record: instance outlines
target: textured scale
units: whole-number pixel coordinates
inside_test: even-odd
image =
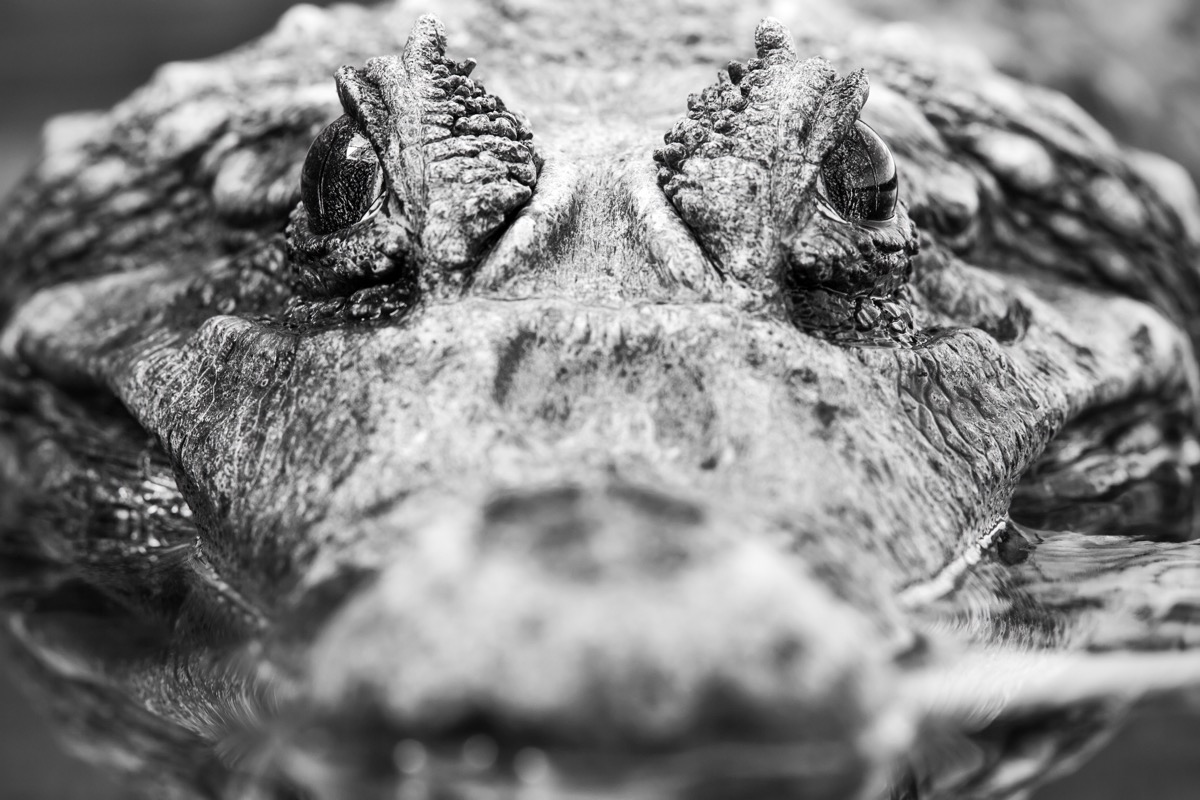
[[[1200,290],[1194,212],[1065,97],[1018,83],[910,31],[877,26],[821,4],[615,2],[593,7],[465,1],[429,4],[294,9],[259,42],[207,62],[169,65],[112,112],[52,121],[43,159],[0,212],[0,628],[13,661],[85,756],[122,772],[145,796],[187,798],[365,797],[1016,798],[1092,752],[1140,695],[1196,690],[1200,571],[1192,509]],[[353,144],[337,158],[305,162],[314,141]],[[310,189],[332,180],[333,215]]]
[[[715,85],[689,100],[689,114],[664,137],[668,146],[656,152],[661,187],[719,267],[777,302],[786,294],[792,315],[800,327],[840,340],[880,343],[914,341],[913,321],[905,288],[917,246],[916,232],[903,209],[872,221],[853,216],[830,229],[820,207],[830,202],[831,188],[840,188],[840,175],[832,172],[822,185],[823,169],[852,169],[844,155],[846,136],[857,136],[854,126],[868,94],[867,79],[860,70],[838,81],[832,66],[821,57],[799,60],[790,33],[774,20],[759,25],[755,35],[757,57],[746,64],[731,64]]]

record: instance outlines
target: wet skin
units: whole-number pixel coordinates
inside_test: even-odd
[[[421,18],[416,7],[293,11],[262,42],[209,63],[166,66],[148,87],[107,115],[55,122],[43,164],[10,201],[3,225],[3,399],[7,518],[2,527],[8,637],[18,660],[97,759],[124,769],[156,796],[393,796],[398,792],[615,796],[996,797],[1017,794],[1090,749],[1133,696],[1195,684],[1199,564],[1187,501],[1194,462],[1196,253],[1169,164],[1123,150],[1064,97],[1014,82],[969,59],[847,19],[763,21],[761,9],[705,8],[699,37],[653,6],[573,12],[460,4]]]

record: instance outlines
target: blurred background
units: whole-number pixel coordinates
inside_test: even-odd
[[[1126,142],[1170,155],[1200,176],[1200,3],[1195,0],[1140,0],[1136,3],[1108,0],[855,0],[851,3],[888,19],[917,21],[955,41],[971,41],[1007,72],[1065,90]],[[242,43],[268,29],[290,1],[277,0],[0,0],[0,197],[10,189],[36,155],[40,126],[48,116],[65,111],[108,107],[144,82],[160,62],[209,56]],[[1122,733],[1082,771],[1044,788],[1035,800],[1194,800],[1200,796],[1200,710],[1163,702],[1140,711]],[[50,730],[0,665],[0,800],[107,800],[124,797],[119,785],[61,753]]]

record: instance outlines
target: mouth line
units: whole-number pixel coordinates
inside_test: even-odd
[[[1151,542],[1181,542],[1200,537],[1192,494],[1200,468],[1200,446],[1190,429],[1194,413],[1190,396],[1183,393],[1173,397],[1136,395],[1085,410],[1067,423],[1021,476],[1006,514],[928,579],[907,586],[898,597],[902,607],[916,611],[953,595],[983,560],[995,560],[1011,566],[1026,559],[1038,532],[1067,532],[1102,538],[1128,536]]]
[[[110,395],[101,389],[62,388],[40,378],[11,379],[12,364],[0,368],[0,437],[19,461],[5,477],[3,500],[14,509],[0,529],[0,554],[7,568],[0,574],[0,605],[53,615],[123,616],[137,627],[158,631],[162,640],[156,645],[144,640],[140,646],[145,653],[165,652],[189,642],[202,648],[235,641],[267,627],[267,614],[247,601],[217,573],[203,552],[204,534],[177,483],[178,473],[157,441]]]

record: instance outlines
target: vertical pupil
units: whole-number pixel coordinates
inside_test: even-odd
[[[367,212],[379,192],[380,165],[376,153],[358,123],[345,114],[325,128],[313,142],[306,157],[301,176],[301,198],[309,214],[312,231],[321,234],[330,233],[357,223]]]
[[[894,159],[884,142],[871,128],[859,121],[841,144],[828,156],[821,172],[830,204],[846,219],[880,221],[888,220],[894,215],[898,192],[898,180]]]

